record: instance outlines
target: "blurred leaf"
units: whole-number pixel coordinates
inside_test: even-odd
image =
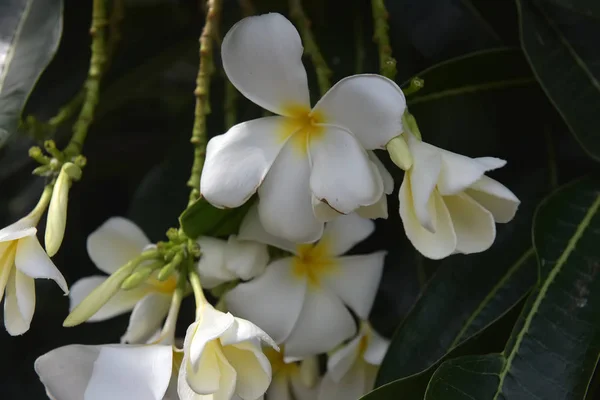
[[[237,232],[242,220],[249,208],[253,202],[252,198],[240,207],[232,209],[219,209],[213,206],[202,197],[180,215],[180,223],[186,235],[191,238],[196,238],[203,235],[214,236],[226,236]]]
[[[16,132],[21,112],[29,95],[40,75],[55,54],[62,33],[62,0],[3,0],[0,4],[0,147],[4,144],[9,137]]]
[[[463,400],[472,399],[513,399],[536,398],[547,400],[558,399],[583,399],[598,359],[600,320],[600,257],[598,246],[600,239],[600,182],[592,179],[584,179],[561,188],[546,199],[538,208],[533,229],[535,249],[540,263],[540,283],[527,302],[503,353],[476,357],[464,357],[447,361],[433,374],[425,399]]]
[[[544,90],[582,146],[591,157],[600,160],[600,136],[597,131],[600,124],[600,57],[598,49],[598,38],[600,38],[600,25],[597,21],[580,16],[562,8],[545,3],[536,3],[530,0],[518,0],[522,46],[535,73]]]
[[[545,0],[550,1],[569,9],[591,17],[600,18],[600,3],[596,0]]]

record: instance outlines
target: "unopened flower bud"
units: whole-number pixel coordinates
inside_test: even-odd
[[[68,165],[79,168],[70,163],[66,163],[61,169],[54,187],[47,216],[47,221],[45,235],[45,245],[47,253],[51,257],[57,253],[61,245],[64,235],[66,224],[68,200],[68,194],[71,183],[71,177],[68,171],[72,170]]]
[[[406,171],[412,166],[413,160],[412,156],[407,143],[402,135],[400,135],[389,141],[386,147],[392,161],[400,168]]]

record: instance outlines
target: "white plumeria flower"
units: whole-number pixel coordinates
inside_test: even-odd
[[[504,166],[506,161],[493,157],[471,158],[444,150],[423,142],[407,133],[408,144],[413,160],[412,167],[406,172],[399,192],[400,206],[400,214],[407,237],[419,252],[430,259],[440,259],[455,253],[467,254],[481,252],[489,248],[494,242],[496,233],[495,222],[504,223],[511,221],[520,203],[517,197],[508,189],[498,182],[484,175],[488,171]]]
[[[55,349],[39,357],[35,362],[35,370],[46,389],[47,395],[53,400],[129,400],[133,399],[148,400],[178,400],[176,388],[176,379],[181,361],[182,355],[170,345],[121,345],[117,344],[101,345],[82,345],[74,344]]]
[[[261,348],[261,341],[277,349],[276,345],[266,333],[250,322],[216,310],[209,303],[204,303],[197,312],[197,320],[187,328],[184,345],[184,356],[179,374],[178,385],[178,392],[181,400],[227,400],[239,397],[245,400],[258,399],[265,393],[271,382],[271,367]]]
[[[324,222],[340,213],[349,214],[363,206],[372,206],[385,200],[381,165],[374,164],[365,150],[382,149],[394,137],[402,132],[401,118],[406,105],[403,93],[394,82],[382,76],[365,74],[345,78],[332,87],[311,110],[306,72],[302,63],[303,48],[299,34],[290,21],[276,13],[246,18],[234,25],[223,40],[221,51],[224,70],[232,84],[249,100],[278,115],[244,122],[234,126],[226,133],[209,140],[200,189],[207,201],[218,207],[234,208],[243,204],[258,190],[258,206],[261,222],[269,233],[297,243],[314,242],[322,236]],[[380,205],[370,210],[370,216],[377,210],[376,216],[384,217],[387,210]]]
[[[148,280],[137,287],[129,290],[120,290],[87,321],[90,322],[102,321],[132,311],[127,331],[120,341],[130,343],[144,343],[157,331],[168,312],[172,295],[177,285],[177,279],[172,276],[164,282],[159,281],[152,276]],[[117,269],[138,256],[146,249],[152,246],[149,240],[140,228],[132,222],[124,218],[118,217],[111,217],[88,237],[87,244],[88,254],[97,267],[102,271],[108,274],[114,273]],[[70,297],[70,308],[71,312],[93,290],[106,280],[107,276],[97,275],[81,279],[72,286]]]
[[[311,357],[301,362],[292,362],[286,363],[281,352],[277,352],[271,349],[266,349],[265,352],[271,364],[273,373],[272,382],[266,393],[266,400],[315,400],[317,392],[319,381],[318,361],[315,357]]]
[[[202,254],[197,266],[203,287],[211,289],[223,283],[239,279],[248,280],[261,274],[264,270],[268,262],[269,256],[267,247],[265,244],[252,241],[240,240],[234,235],[230,235],[227,241],[210,237],[201,237],[197,239],[198,245],[199,243]]]
[[[381,277],[386,251],[381,251],[366,255],[340,256],[373,233],[374,223],[355,214],[344,215],[327,224],[322,239],[314,245],[296,245],[271,235],[261,226],[256,208],[251,208],[240,227],[240,237],[248,237],[290,251],[294,256],[280,259],[270,264],[262,275],[247,283],[240,284],[225,295],[226,304],[232,312],[255,323],[265,330],[278,343],[285,343],[285,357],[302,357],[327,352],[356,333],[356,325],[347,305],[362,319],[366,319],[371,309]]]
[[[34,278],[53,279],[65,293],[69,292],[66,281],[63,276],[42,248],[36,235],[37,231],[36,227],[45,207],[36,208],[32,213],[0,231],[0,302],[4,298],[4,322],[6,329],[10,335],[21,335],[29,329],[34,314],[36,299]]]
[[[360,333],[357,337],[329,356],[327,366],[327,371],[321,383],[316,400],[339,400],[358,399],[373,389],[378,369],[389,346],[389,340],[380,336],[371,328],[367,322],[363,322]]]

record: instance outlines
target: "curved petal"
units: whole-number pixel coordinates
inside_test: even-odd
[[[368,342],[367,347],[363,356],[364,360],[368,363],[372,365],[380,365],[389,347],[390,341],[387,339],[381,336],[375,331],[371,328],[368,335]]]
[[[14,240],[23,238],[27,236],[35,236],[37,231],[35,225],[30,218],[23,218],[22,219],[0,230],[0,242],[6,242]]]
[[[393,138],[401,134],[403,130],[401,120],[406,108],[406,101],[402,90],[391,80],[380,75],[362,74],[348,77],[341,80],[332,87],[320,100],[313,109],[322,113],[327,122],[347,129],[357,138],[365,149],[383,148]]]
[[[493,157],[478,157],[473,159],[484,165],[486,169],[486,171],[489,171],[500,168],[506,165],[506,160],[501,159]]]
[[[147,293],[146,288],[138,288],[130,290],[120,290],[87,321],[90,322],[96,322],[105,320],[128,312],[132,310],[138,301],[140,301]],[[87,297],[93,290],[108,278],[104,276],[93,276],[80,279],[74,284],[69,295],[70,301],[70,312]]]
[[[36,299],[35,294],[35,287],[34,280],[21,272],[13,269],[7,283],[4,307],[4,320],[6,329],[10,335],[14,336],[23,334],[29,329],[34,312]]]
[[[446,196],[443,198],[450,214],[457,238],[457,242],[456,251],[466,254],[477,253],[487,250],[493,243],[495,239],[496,232],[494,219],[492,214],[478,203],[467,195],[461,193],[454,196]]]
[[[382,178],[373,167],[365,151],[349,131],[330,125],[322,125],[323,129],[322,136],[311,138],[309,145],[312,167],[310,177],[310,189],[317,198],[325,202],[334,209],[341,213],[347,214],[352,212],[359,207],[374,204],[379,200],[383,193],[383,183]]]
[[[434,259],[441,259],[452,254],[456,248],[457,240],[449,213],[447,208],[438,192],[434,190],[428,202],[428,210],[431,215],[435,215],[435,222],[436,232],[432,233],[423,227],[420,222],[415,213],[413,201],[411,194],[411,183],[406,173],[404,179],[399,191],[400,213],[406,235],[416,249],[427,258]]]
[[[442,195],[452,195],[463,191],[481,178],[488,169],[488,165],[491,166],[491,158],[485,158],[483,162],[480,160],[474,159],[442,149],[439,149],[442,159],[442,167],[437,185],[438,189]]]
[[[132,259],[138,256],[150,242],[149,240],[139,227],[129,220],[121,217],[112,217],[102,224],[102,225],[87,237],[87,250],[90,257],[96,266],[102,271],[108,274],[112,273]]]
[[[200,191],[208,202],[218,207],[235,208],[246,202],[258,189],[285,143],[291,132],[287,130],[286,118],[273,116],[253,120],[234,125],[227,133],[212,138],[208,143],[205,161],[200,182]]]
[[[357,244],[363,241],[373,233],[375,229],[375,224],[368,219],[362,218],[355,213],[341,216],[326,224],[325,230],[322,238],[318,245],[321,246],[325,245],[328,255],[337,256],[345,253],[351,249]]]
[[[290,335],[285,341],[285,357],[301,357],[328,352],[336,346],[356,333],[356,325],[350,313],[339,298],[333,294],[320,288],[311,288],[307,291],[302,310]]]
[[[341,257],[337,259],[338,267],[335,273],[329,274],[324,274],[322,278],[327,286],[337,295],[362,319],[367,319],[374,301],[381,278],[386,253],[384,250],[366,255],[362,255]]]
[[[429,232],[434,233],[436,228],[434,224],[435,218],[435,214],[432,215],[429,211],[428,204],[441,172],[442,159],[440,153],[437,149],[410,136],[409,137],[408,143],[413,156],[413,164],[411,170],[405,173],[405,180],[407,175],[410,180],[413,205],[415,214],[419,221],[421,226],[428,230]]]
[[[303,243],[314,242],[321,237],[323,230],[323,223],[318,221],[315,217],[312,210],[311,195],[309,184],[310,171],[308,158],[296,151],[293,143],[289,142],[283,148],[258,191],[259,196],[258,211],[260,220],[266,231],[275,236],[279,236],[294,243]]]
[[[241,284],[226,294],[226,303],[229,310],[236,315],[254,322],[258,326],[266,332],[277,343],[283,342],[290,334],[296,324],[300,314],[304,300],[307,285],[306,280],[295,276],[293,272],[291,258],[285,258],[276,261],[269,265],[264,274],[247,283]]]
[[[363,218],[368,219],[379,219],[377,218],[388,219],[388,214],[387,195],[383,194],[381,198],[375,203],[371,205],[367,206],[361,206],[356,210],[356,214]]]
[[[363,339],[363,335],[358,335],[358,336],[342,347],[334,352],[328,357],[327,364],[327,373],[334,382],[340,382],[342,379],[350,370],[357,361],[359,356],[361,342]]]
[[[380,174],[382,178],[384,187],[384,194],[392,194],[394,186],[394,182],[393,177],[375,153],[374,151],[367,151],[368,156],[375,166],[377,170]]]
[[[158,293],[151,293],[139,301],[134,307],[130,317],[129,324],[125,333],[121,338],[121,343],[127,343],[142,344],[147,342],[157,330],[161,327],[162,323],[166,316],[170,306],[171,298],[170,296]]]
[[[166,392],[171,377],[172,367],[172,350],[170,346],[101,346],[97,359],[94,361],[92,374],[85,392],[85,399],[101,400],[109,398],[117,400],[136,399],[161,400]]]
[[[248,17],[235,24],[227,33],[222,43],[221,52],[223,67],[229,80],[243,95],[258,105],[276,114],[294,116],[290,108],[299,107],[305,108],[308,113],[310,102],[306,72],[302,63],[303,46],[299,34],[291,22],[277,12],[263,15]]]
[[[312,200],[313,213],[318,221],[324,222],[328,222],[333,220],[342,215],[345,215],[338,212],[331,207],[326,203],[320,200],[313,195],[312,194],[311,202]]]
[[[289,378],[289,383],[291,386],[291,391],[293,394],[295,400],[315,400],[317,397],[317,391],[319,387],[320,379],[319,377],[315,377],[318,379],[313,386],[309,387],[302,378],[300,373],[296,374],[292,374]]]
[[[280,373],[273,376],[273,380],[266,393],[267,399],[272,400],[294,400],[292,397],[288,375],[284,373]]]
[[[223,240],[215,238],[202,236],[196,239],[202,253],[197,265],[198,272],[201,278],[202,286],[208,289],[211,289],[225,282],[233,280],[237,277],[225,268],[225,254],[227,242]]]
[[[243,240],[255,241],[287,251],[295,254],[296,250],[296,245],[290,241],[271,234],[267,232],[260,221],[257,205],[253,205],[248,211],[241,224],[238,235],[238,239]]]
[[[2,301],[5,292],[5,288],[14,266],[15,254],[17,246],[17,242],[0,242],[0,301]]]
[[[234,317],[229,313],[224,313],[215,309],[209,304],[205,304],[199,314],[197,321],[190,325],[186,332],[184,344],[184,348],[189,357],[189,361],[194,366],[194,370],[198,368],[197,364],[202,356],[206,346],[219,337],[231,327],[234,323]]]
[[[269,259],[268,249],[265,244],[253,241],[238,240],[234,234],[228,237],[227,250],[225,254],[225,266],[227,270],[235,276],[244,280],[248,280],[263,273]]]
[[[239,345],[223,346],[223,353],[230,364],[237,372],[237,379],[235,391],[242,399],[256,399],[265,393],[271,382],[271,367],[269,361],[259,348],[253,348],[250,346],[244,346],[244,344],[237,344]]]
[[[36,236],[30,236],[22,238],[18,241],[15,259],[15,267],[29,277],[38,279],[41,278],[54,280],[64,293],[68,295],[69,291],[66,281],[58,269],[53,263],[41,246]]]
[[[268,334],[259,327],[249,321],[242,318],[235,318],[234,323],[224,332],[220,338],[220,341],[223,346],[234,345],[243,345],[247,347],[251,345],[254,346],[251,350],[262,354],[260,342],[264,342],[278,351],[278,347]]]
[[[339,382],[335,382],[332,378],[330,374],[326,373],[321,384],[317,400],[338,400],[359,399],[366,393],[366,386],[364,370],[360,365],[355,365],[348,372]]]
[[[496,223],[505,223],[509,222],[513,219],[520,204],[520,200],[507,188],[495,180],[485,176],[483,176],[464,192],[471,197],[485,208],[493,214]]]

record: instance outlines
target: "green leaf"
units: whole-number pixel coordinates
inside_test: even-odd
[[[493,354],[477,357],[462,357],[447,361],[435,372],[429,384],[425,399],[429,400],[506,399],[581,399],[585,396],[598,359],[600,344],[600,282],[600,253],[598,246],[600,239],[600,182],[593,179],[584,179],[559,189],[541,204],[536,214],[533,231],[535,248],[540,264],[540,283],[529,299],[502,354]]]
[[[243,218],[252,204],[253,198],[240,207],[232,209],[219,209],[213,206],[202,197],[180,215],[180,224],[187,236],[194,239],[200,236],[206,235],[211,236],[225,236],[236,233]]]
[[[15,133],[18,127],[21,112],[29,95],[41,74],[55,54],[62,33],[62,0],[3,0],[0,5],[0,148],[9,137]]]
[[[596,160],[600,160],[600,136],[597,131],[600,124],[600,54],[597,40],[600,36],[600,24],[593,20],[575,14],[566,10],[547,3],[535,3],[529,0],[517,0],[519,12],[522,46],[535,73],[544,90],[584,149]]]
[[[600,3],[596,0],[546,0],[554,3],[574,11],[590,17],[600,18]]]

